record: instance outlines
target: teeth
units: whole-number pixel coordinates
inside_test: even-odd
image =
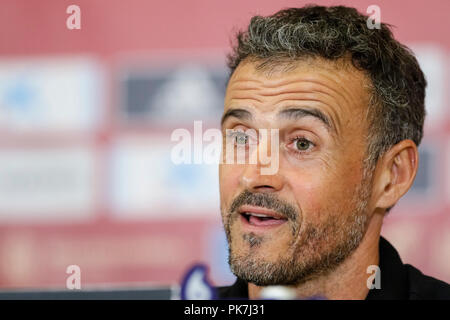
[[[256,213],[250,212],[246,212],[247,215],[250,215],[263,218],[274,218],[272,217],[267,215]]]

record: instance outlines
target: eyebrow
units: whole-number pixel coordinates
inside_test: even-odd
[[[336,132],[336,128],[332,120],[324,113],[318,109],[312,108],[289,108],[283,110],[279,112],[278,116],[285,118],[296,120],[306,117],[310,116],[314,117],[322,122],[325,126],[327,130],[331,129]],[[221,121],[221,126],[225,122],[227,118],[232,117],[239,119],[249,120],[253,118],[253,115],[248,111],[244,109],[237,108],[233,108],[226,111],[223,115]]]
[[[334,131],[336,131],[335,125],[330,117],[329,117],[319,109],[311,108],[290,108],[280,111],[279,116],[286,118],[296,120],[306,117],[310,116],[314,117],[322,122],[328,130],[331,129]]]
[[[252,114],[248,111],[244,109],[234,108],[226,111],[223,115],[221,121],[221,126],[225,122],[227,118],[232,117],[236,117],[234,118],[248,120],[253,118]]]

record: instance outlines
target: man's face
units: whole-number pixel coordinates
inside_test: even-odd
[[[279,129],[279,168],[273,175],[261,174],[262,163],[221,164],[219,174],[222,218],[229,243],[229,261],[232,271],[239,277],[258,285],[296,284],[331,270],[352,253],[359,244],[365,232],[370,194],[370,174],[364,175],[363,161],[366,155],[367,113],[369,93],[364,89],[365,77],[351,66],[336,65],[332,62],[319,60],[298,63],[295,68],[288,71],[277,71],[269,74],[255,69],[256,63],[243,61],[232,75],[227,88],[222,129],[225,136],[227,128],[240,131],[267,129]],[[260,142],[256,148],[263,148]]]

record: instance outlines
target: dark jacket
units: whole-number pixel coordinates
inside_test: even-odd
[[[381,272],[381,289],[371,289],[365,300],[414,300],[427,299],[450,300],[450,285],[444,282],[423,274],[416,268],[408,264],[403,264],[397,251],[386,239],[380,237],[379,247],[380,261],[379,265]],[[228,287],[218,287],[218,293],[219,299],[230,299],[234,298],[239,299],[248,299],[248,285],[243,279],[237,279],[233,285]]]

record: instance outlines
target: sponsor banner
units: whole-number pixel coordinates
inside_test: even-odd
[[[445,165],[443,160],[444,152],[439,146],[442,138],[435,136],[433,140],[425,139],[419,147],[419,167],[413,184],[409,190],[399,201],[395,206],[392,211],[396,214],[406,215],[411,216],[412,214],[425,215],[429,215],[437,213],[444,204],[445,200],[445,196],[444,191],[445,183],[442,178],[442,170]]]
[[[391,242],[398,252],[404,263],[412,264],[426,274],[448,282],[450,281],[450,274],[448,266],[450,262],[450,237],[448,232],[450,225],[450,220],[446,216],[446,212],[441,211],[440,213],[433,216],[398,216],[396,215],[388,216],[383,224],[382,235]]]
[[[447,110],[445,101],[448,100],[446,86],[448,82],[447,75],[447,71],[449,68],[449,62],[448,55],[444,49],[437,45],[416,44],[418,45],[412,45],[411,48],[416,56],[422,70],[424,72],[427,83],[425,102],[425,106],[427,113],[425,124],[427,128],[435,129],[437,125],[443,125],[450,116]]]
[[[65,147],[61,148],[5,149],[0,150],[0,222],[13,222],[20,221],[30,223],[46,221],[77,220],[87,218],[93,214],[95,200],[95,156],[94,151],[88,148],[74,147]]]
[[[447,152],[445,166],[444,171],[445,169],[447,178],[445,179],[446,181],[446,193],[447,205],[450,206],[450,135],[448,135],[447,142]]]
[[[171,151],[174,143],[170,141],[170,135],[162,137],[148,135],[144,137],[136,138],[123,138],[116,142],[111,153],[111,186],[109,202],[111,203],[114,216],[122,218],[155,218],[164,219],[219,215],[218,164],[175,164],[171,158]]]
[[[429,254],[429,259],[423,259],[428,261],[431,270],[434,270],[433,275],[444,281],[450,283],[450,267],[449,269],[450,261],[450,220],[448,216],[448,212],[444,211],[439,219],[435,221],[431,229],[430,235],[433,235],[430,237]]]
[[[106,221],[84,224],[65,224],[58,227],[42,226],[31,228],[0,228],[0,288],[44,288],[48,287],[66,289],[67,282],[73,274],[73,266],[80,271],[80,289],[121,287],[136,288],[150,287],[154,285],[179,285],[186,270],[194,263],[204,263],[206,259],[204,236],[211,224],[203,220],[183,220],[178,222],[124,223],[113,223]]]
[[[438,166],[437,157],[437,151],[432,143],[428,143],[424,142],[419,148],[419,166],[417,174],[413,184],[410,188],[408,196],[415,198],[419,197],[423,198],[427,197],[431,197],[436,194],[436,189],[438,186],[438,182],[436,178],[436,170]]]
[[[414,263],[419,264],[417,267],[423,267],[425,259],[424,255],[426,251],[426,247],[424,241],[427,235],[426,230],[430,222],[425,221],[421,221],[425,218],[418,216],[408,217],[405,215],[399,216],[396,212],[394,217],[387,217],[383,225],[382,234],[387,240],[391,242],[401,255],[402,258],[410,262],[414,261]]]
[[[96,130],[100,119],[103,115],[101,110],[102,106],[101,100],[104,94],[102,86],[99,67],[93,60],[85,58],[69,58],[49,57],[45,58],[0,60],[0,127],[4,130],[16,133],[63,131],[89,131]]]
[[[134,69],[124,72],[120,81],[119,88],[120,95],[119,100],[120,116],[126,124],[147,124],[158,125],[162,123],[170,124],[200,120],[218,122],[223,111],[223,102],[225,94],[227,75],[226,68],[212,67],[205,64],[184,62],[180,64],[180,60],[167,67],[157,66],[143,66],[138,70]]]

